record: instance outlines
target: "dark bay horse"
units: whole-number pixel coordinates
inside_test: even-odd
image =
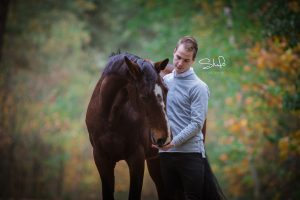
[[[116,163],[121,160],[125,160],[129,168],[130,180],[129,199],[133,200],[137,200],[141,198],[141,194],[144,171],[144,162],[146,158],[150,175],[154,181],[158,193],[159,199],[166,199],[161,178],[158,158],[151,159],[147,159],[157,154],[157,150],[155,150],[150,146],[155,143],[159,146],[163,146],[171,141],[171,136],[165,110],[165,106],[167,89],[159,75],[160,71],[163,70],[168,63],[168,59],[154,63],[150,62],[128,53],[124,53],[111,56],[95,88],[88,106],[86,117],[86,123],[88,130],[91,143],[93,147],[93,153],[95,162],[101,178],[102,186],[102,195],[104,200],[114,199],[114,170]]]

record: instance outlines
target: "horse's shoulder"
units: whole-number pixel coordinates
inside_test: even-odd
[[[100,89],[100,93],[108,93],[106,92],[114,93],[121,88],[128,82],[123,76],[116,74],[111,74],[103,77],[101,82]]]

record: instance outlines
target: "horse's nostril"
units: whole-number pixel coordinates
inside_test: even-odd
[[[157,140],[157,145],[160,147],[162,147],[164,144],[166,140],[166,139],[161,138]]]

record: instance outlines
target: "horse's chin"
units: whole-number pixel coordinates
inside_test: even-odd
[[[158,147],[162,147],[166,144],[161,144],[156,141],[152,133],[151,134],[151,140],[152,144],[158,146]]]
[[[164,143],[163,145],[159,145],[157,146],[161,148],[170,144],[170,142],[166,142],[168,143]]]

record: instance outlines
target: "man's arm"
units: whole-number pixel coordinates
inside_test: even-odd
[[[208,93],[206,89],[202,87],[195,87],[191,94],[191,108],[190,106],[191,112],[191,117],[190,122],[187,127],[182,130],[179,134],[174,137],[171,143],[175,145],[175,146],[179,146],[184,143],[191,138],[196,135],[199,131],[203,129],[205,123],[207,111],[208,109]]]
[[[203,142],[205,142],[206,130],[206,123],[207,119],[205,119],[204,124],[202,129],[203,137]]]

